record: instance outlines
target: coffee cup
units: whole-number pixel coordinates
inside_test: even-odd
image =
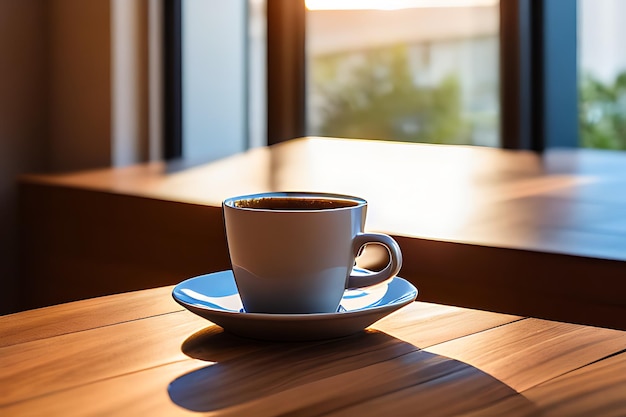
[[[385,234],[364,232],[367,204],[363,198],[336,194],[295,192],[272,192],[228,198],[222,203],[227,241],[234,277],[245,311],[252,313],[293,314],[330,313],[336,312],[346,289],[374,285],[393,277],[400,270],[402,259],[400,248],[394,239]],[[381,271],[365,273],[353,270],[355,259],[366,244],[378,244],[386,248],[389,255],[389,263]]]

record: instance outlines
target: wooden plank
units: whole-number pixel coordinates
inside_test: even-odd
[[[295,402],[300,397],[306,398],[306,403],[301,405],[299,409],[293,411],[294,414],[305,416],[314,415],[360,416],[388,414],[393,415],[413,415],[417,412],[427,415],[437,415],[436,409],[442,415],[450,415],[460,407],[470,407],[480,404],[480,400],[472,399],[473,406],[467,403],[467,391],[454,389],[444,392],[438,390],[447,385],[449,380],[454,380],[462,375],[466,387],[475,389],[474,393],[482,392],[483,397],[491,401],[508,396],[510,389],[487,375],[457,361],[450,360],[421,351],[407,356],[341,375],[335,378],[320,381],[301,390],[292,392],[286,392],[285,407],[295,407],[288,402]],[[396,408],[394,401],[400,406]]]
[[[626,344],[626,332],[529,319],[417,302],[413,303],[375,324],[374,328],[350,337],[316,342],[274,343],[241,338],[224,333],[220,328],[185,311],[164,314],[26,342],[0,348],[3,365],[0,381],[3,392],[0,402],[0,415],[186,415],[190,412],[202,412],[217,416],[331,415],[338,416],[400,415],[417,412],[427,415],[483,415],[490,411],[507,411],[498,415],[537,415],[544,406],[558,415],[568,415],[570,401],[581,401],[581,409],[603,412],[600,403],[621,411],[624,374],[624,354],[578,369],[574,369],[622,349]],[[144,304],[157,291],[153,290],[137,294]],[[114,297],[106,297],[111,306],[125,310]],[[89,301],[72,305],[89,308]]]
[[[192,358],[217,365],[170,382],[178,395],[177,400],[189,407],[204,407],[208,405],[192,405],[197,401],[223,401],[207,395],[203,390],[218,387],[221,396],[226,388],[239,400],[267,392],[270,397],[281,394],[286,386],[305,385],[387,361],[400,360],[397,364],[386,365],[394,369],[405,366],[409,354],[418,351],[420,346],[393,336],[408,334],[421,343],[434,344],[445,338],[443,332],[434,332],[432,337],[427,337],[427,332],[416,332],[420,322],[431,328],[449,329],[449,337],[457,337],[484,330],[516,318],[477,311],[463,315],[464,309],[419,303],[413,303],[375,325],[390,334],[372,329],[349,338],[305,343],[272,343],[239,338],[225,333],[218,327],[185,311],[139,319],[130,319],[128,309],[132,303],[125,305],[121,295],[69,304],[20,314],[14,318],[24,316],[35,324],[43,322],[42,330],[52,333],[44,338],[0,348],[0,354],[7,365],[0,376],[0,386],[6,387],[1,403],[18,410],[18,404],[29,404],[32,399],[40,410],[57,410],[60,404],[80,394],[82,399],[100,395],[98,390],[86,390],[85,386],[109,385],[113,378],[125,387],[134,385],[124,379],[126,375],[135,375],[154,368]],[[64,330],[101,324],[99,314],[87,321],[73,323],[72,309],[78,309],[77,314],[114,311],[110,317],[127,318],[131,320],[65,334]],[[169,297],[169,287],[132,294],[136,307],[141,309],[158,295]],[[63,317],[68,323],[68,329],[48,327],[40,315],[49,310],[53,319]],[[412,380],[399,378],[389,389],[403,387]],[[419,356],[412,372],[418,372],[423,357],[434,357],[429,354]],[[111,397],[106,407],[124,407]],[[474,324],[464,327],[462,318],[471,319]],[[198,377],[209,385],[198,385]],[[138,396],[149,395],[141,388]],[[274,408],[267,406],[268,416]],[[377,377],[369,376],[368,379],[379,381]],[[454,363],[453,368],[466,365]]]
[[[88,416],[182,416],[197,414],[174,404],[168,396],[167,387],[169,383],[180,375],[204,366],[200,361],[186,360],[120,376],[102,380],[93,383],[32,398],[25,401],[20,401],[4,406],[0,405],[0,414],[5,417],[48,416],[81,417]]]
[[[525,391],[524,395],[544,410],[544,416],[589,416],[620,417],[626,416],[626,352],[592,364]]]
[[[352,356],[353,363],[347,368],[348,363],[309,361],[306,371],[285,375],[281,378],[263,373],[257,374],[264,382],[263,386],[245,380],[250,388],[251,383],[256,389],[247,389],[243,396],[237,384],[220,385],[223,379],[202,370],[193,375],[197,394],[181,398],[178,402],[198,411],[215,413],[220,416],[254,415],[259,416],[296,415],[300,416],[335,415],[349,416],[360,415],[381,415],[391,409],[391,415],[412,415],[417,409],[449,416],[459,410],[472,409],[515,394],[510,388],[488,375],[464,363],[421,351],[416,351],[370,364],[360,362],[359,356]],[[287,364],[269,361],[263,369],[271,369],[273,365],[296,365],[289,360]],[[403,402],[400,409],[394,408],[393,401]],[[343,372],[328,372],[328,366]],[[321,365],[326,371],[320,372],[314,370]],[[217,401],[215,397],[220,394],[227,396]],[[219,376],[230,376],[225,369]]]
[[[472,365],[493,376],[519,392],[524,391],[534,386],[622,350],[626,344],[626,332],[613,330],[533,319],[526,319],[479,333],[426,348],[428,351],[453,358]]]
[[[433,416],[456,416],[470,410],[480,409],[489,404],[517,396],[512,389],[498,380],[471,366],[457,362],[463,365],[453,372],[425,380],[414,379],[400,389],[387,393],[383,390],[378,393],[371,392],[370,396],[359,400],[346,407],[336,409],[324,416],[357,416],[361,417],[386,415],[393,416],[412,416],[416,415]],[[527,410],[533,409],[531,405],[527,400],[517,401],[518,406]]]
[[[180,347],[185,338],[210,324],[205,320],[184,311],[73,333],[0,348],[0,355],[3,365],[0,377],[0,385],[3,389],[0,404],[8,404],[60,390],[83,385],[107,378],[181,360],[187,358]]]
[[[400,310],[374,324],[374,328],[384,331],[390,335],[410,343],[418,347],[423,348],[513,322],[522,319],[521,317],[484,311],[435,304],[423,302],[414,302],[404,307]]]
[[[170,384],[170,392],[174,402],[197,411],[229,411],[226,415],[278,415],[283,408],[279,403],[284,404],[284,411],[296,411],[316,403],[309,395],[318,397],[319,401],[325,402],[329,395],[335,396],[343,390],[342,384],[335,384],[329,381],[366,368],[398,361],[393,368],[400,369],[408,354],[419,353],[416,347],[398,340],[380,332],[368,331],[351,337],[319,342],[278,344],[252,353],[221,361],[217,364],[183,376]],[[383,383],[370,375],[363,386]],[[215,351],[202,358],[211,358],[217,356]],[[212,344],[203,343],[207,350],[212,351]],[[292,399],[290,395],[295,391],[299,393]],[[317,388],[306,388],[313,383]],[[353,392],[343,392],[347,396]]]
[[[182,310],[183,308],[174,301],[171,296],[172,286],[107,296],[37,309],[0,317],[0,347],[96,328]]]
[[[536,386],[515,397],[508,397],[485,408],[461,414],[464,417],[501,416],[520,416],[533,417],[539,415],[547,417],[558,417],[562,416],[575,417],[601,416],[606,417],[622,417],[626,415],[626,352],[597,362],[575,370]],[[521,407],[520,397],[533,404],[535,410]]]
[[[28,388],[37,393],[20,401],[16,398],[4,409],[20,415],[21,411],[32,409],[49,412],[75,408],[75,397],[81,396],[79,403],[85,405],[87,410],[95,408],[98,412],[125,410],[128,399],[146,398],[147,404],[133,406],[158,414],[164,410],[157,410],[163,403],[163,395],[169,385],[171,401],[194,411],[214,411],[234,407],[257,399],[264,403],[268,412],[274,414],[272,401],[262,399],[267,395],[278,395],[286,389],[324,379],[402,356],[417,351],[416,347],[375,331],[364,332],[353,337],[317,342],[295,343],[275,343],[251,340],[225,334],[213,326],[190,336],[182,345],[181,349],[186,355],[198,359],[191,364],[178,362],[164,366],[149,367],[150,359],[142,359],[140,369],[132,371],[114,364],[106,369],[108,376],[102,375],[93,381],[83,380],[71,385],[55,383],[52,389],[43,384],[53,382],[45,375],[52,371],[59,377],[69,373],[78,373],[79,369],[68,370],[60,366],[52,370],[48,363],[33,365],[35,378],[42,374],[47,381],[35,381]],[[102,402],[102,392],[111,392],[116,390],[125,391],[122,395],[110,395]],[[89,358],[89,363],[82,363],[79,368],[91,370],[93,358]],[[124,362],[133,362],[138,355],[133,354]],[[166,346],[159,346],[158,351],[168,350]],[[185,360],[178,356],[167,360]],[[0,385],[5,386],[9,382],[2,380]],[[125,323],[114,327],[121,328]]]
[[[407,409],[423,409],[445,411],[472,409],[512,394],[512,390],[488,375],[463,363],[419,350],[414,346],[379,332],[371,331],[353,337],[318,343],[277,344],[249,341],[218,333],[204,336],[197,346],[206,357],[220,360],[202,365],[196,361],[184,361],[125,374],[18,402],[0,409],[4,415],[26,415],[32,410],[48,415],[83,415],[87,414],[118,415],[185,415],[187,411],[202,412],[217,416],[253,415],[257,417],[293,414],[304,417],[329,413],[351,416],[355,408],[366,415],[380,414],[387,406],[388,398],[382,399],[383,405],[378,404],[377,398],[385,395],[400,396]],[[230,347],[236,341],[240,348],[237,354],[230,353]],[[439,400],[433,402],[424,400],[433,396]],[[255,351],[248,350],[265,346]]]

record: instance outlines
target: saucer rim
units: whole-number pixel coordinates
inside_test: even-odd
[[[234,281],[232,270],[223,270],[216,272],[200,275],[186,279],[175,285],[171,292],[172,296],[176,302],[185,308],[190,308],[230,317],[244,318],[248,320],[259,320],[263,321],[270,320],[298,321],[317,320],[322,320],[332,318],[353,317],[361,315],[369,315],[379,311],[383,312],[389,309],[398,309],[416,300],[419,292],[417,288],[409,281],[398,276],[392,277],[385,281],[390,285],[394,281],[408,286],[406,294],[389,303],[370,307],[365,307],[360,309],[337,312],[315,313],[260,313],[235,311],[223,309],[218,309],[205,305],[191,304],[181,299],[176,296],[176,291],[186,283],[196,280],[203,280],[215,275],[229,273]],[[363,288],[370,288],[375,286],[373,286]],[[375,285],[381,285],[381,283]]]

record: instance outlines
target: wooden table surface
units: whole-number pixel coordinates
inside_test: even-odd
[[[22,294],[26,308],[178,282],[186,277],[229,268],[229,262],[223,228],[221,200],[234,195],[277,190],[325,191],[362,196],[370,202],[366,230],[388,232],[397,239],[405,256],[401,276],[416,284],[424,301],[626,330],[626,153],[580,149],[555,149],[542,153],[475,147],[414,144],[378,141],[305,138],[261,148],[183,170],[161,163],[57,175],[30,175],[21,180]]]
[[[0,414],[4,416],[167,416],[203,414],[215,416],[412,416],[416,415],[433,416],[626,416],[626,332],[419,302],[412,303],[355,335],[339,339],[311,342],[285,343],[256,341],[230,335],[217,326],[184,310],[171,299],[171,287],[164,287],[79,301],[0,317]]]

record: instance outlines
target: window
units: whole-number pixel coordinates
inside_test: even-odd
[[[190,163],[205,162],[248,149],[252,141],[249,129],[249,113],[251,102],[258,106],[258,98],[250,92],[250,74],[258,75],[258,62],[250,59],[251,34],[257,36],[257,32],[250,24],[249,19],[252,15],[258,23],[256,2],[245,0],[213,1],[200,0],[170,0],[165,3],[164,17],[165,21],[166,91],[165,105],[166,109],[165,131],[166,139],[165,154],[168,159],[181,158]],[[251,61],[255,63],[254,72],[247,68]],[[254,38],[254,45],[258,45],[258,39]]]
[[[499,146],[499,2],[495,0],[424,1],[420,0],[342,1],[306,0],[306,48],[307,90],[306,133],[310,135],[380,139],[402,141]]]
[[[623,19],[626,14],[626,0],[580,0],[579,38],[580,42],[579,75],[580,123],[581,145],[585,147],[626,150],[626,55],[622,47],[622,41],[626,36],[626,27],[623,23]]]
[[[571,0],[508,0],[499,2],[499,113],[499,145],[506,148],[525,148],[540,151],[547,146],[578,146],[577,49],[576,41],[577,11],[576,2]],[[302,124],[295,123],[289,130],[280,125],[281,121],[300,118],[299,108],[304,113],[306,84],[303,79],[288,83],[281,82],[290,74],[304,72],[305,25],[306,17],[304,1],[284,2],[277,0],[266,0],[268,8],[268,136],[269,143],[304,135],[306,131],[304,116]],[[280,91],[281,96],[274,103],[271,98],[275,89]],[[416,129],[407,123],[407,130]]]
[[[335,0],[238,0],[230,2],[212,2],[200,0],[172,0],[166,4],[181,4],[178,20],[181,68],[165,78],[171,87],[178,80],[182,93],[179,129],[184,140],[219,141],[210,145],[218,157],[253,145],[270,144],[305,135],[340,136],[426,142],[468,144],[533,149],[587,146],[625,149],[623,85],[625,65],[617,44],[622,26],[617,23],[625,0],[437,0],[380,0],[361,1]],[[376,10],[372,4],[401,4],[402,10]],[[176,14],[166,12],[166,28],[175,27]],[[359,5],[349,10],[326,10],[343,5]],[[182,144],[179,152],[201,152]],[[169,123],[175,122],[176,111],[167,111]],[[177,101],[166,98],[166,105]]]

